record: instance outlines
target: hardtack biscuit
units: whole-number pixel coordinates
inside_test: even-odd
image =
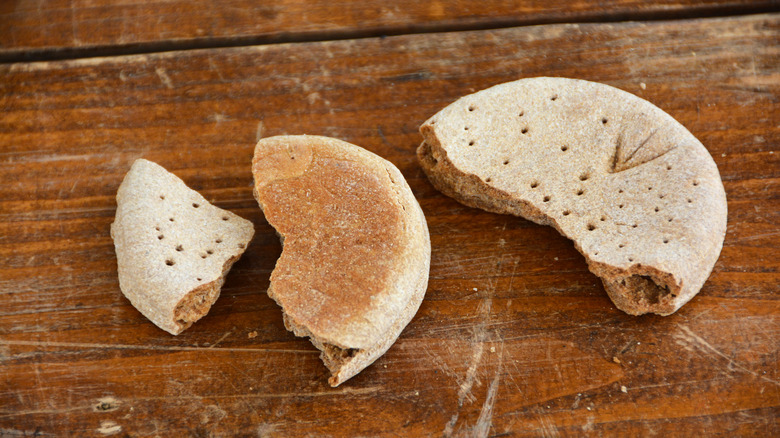
[[[138,310],[160,328],[176,336],[206,314],[218,297],[225,277],[232,265],[244,252],[254,233],[252,223],[232,213],[214,206],[194,190],[188,188],[182,180],[151,161],[140,159],[135,161],[118,190],[116,218],[111,227],[111,235],[115,243],[120,287],[123,293]]]
[[[724,189],[715,163],[705,147],[676,120],[647,101],[613,87],[592,82],[561,78],[531,78],[498,85],[462,98],[442,110],[420,126],[424,141],[418,150],[418,159],[435,188],[467,205],[495,212],[519,215],[540,224],[550,225],[570,239],[585,257],[591,271],[602,279],[606,290],[617,307],[630,314],[671,314],[692,298],[706,281],[719,255],[725,235],[727,206]]]
[[[371,364],[389,348],[417,311],[426,291],[430,262],[430,240],[424,215],[403,176],[391,163],[360,147],[332,138],[302,135],[270,137],[260,140],[256,147],[252,167],[255,183],[255,195],[268,221],[282,237],[283,251],[272,273],[268,295],[282,307],[286,327],[297,335],[308,337],[321,352],[321,357],[332,375],[329,381],[332,386],[339,385]]]

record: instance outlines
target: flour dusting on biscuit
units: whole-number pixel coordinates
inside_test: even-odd
[[[224,279],[234,262],[240,258],[253,236],[254,228],[251,222],[211,204],[197,192],[187,187],[183,181],[157,164],[140,158],[135,161],[118,190],[116,218],[110,229],[117,255],[119,281],[122,292],[138,310],[160,328],[176,336],[206,314],[219,295]]]
[[[705,147],[676,120],[652,104],[626,92],[599,83],[563,78],[531,78],[498,85],[462,98],[440,111],[421,126],[424,141],[418,150],[418,159],[435,188],[467,205],[494,212],[518,215],[541,224],[550,225],[574,242],[577,249],[585,256],[591,271],[602,279],[607,293],[619,309],[631,314],[655,313],[668,316],[692,298],[706,281],[721,251],[726,229],[727,206],[723,185],[715,163]]]

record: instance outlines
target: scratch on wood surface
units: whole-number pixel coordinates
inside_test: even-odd
[[[472,389],[475,382],[478,382],[477,370],[482,358],[484,351],[484,346],[487,336],[486,326],[492,304],[492,298],[486,298],[479,304],[479,312],[483,319],[474,328],[474,334],[472,340],[472,352],[468,367],[463,381],[459,383],[458,392],[458,398],[456,410],[446,425],[442,435],[447,436],[451,436],[460,414],[460,410],[466,400],[473,402],[476,400],[472,393]]]
[[[547,438],[556,438],[560,437],[560,435],[555,424],[551,421],[545,418],[545,416],[540,414],[539,419],[541,427],[539,432],[540,432],[542,437]]]
[[[227,416],[227,412],[216,404],[212,404],[206,406],[204,410],[200,415],[201,424],[218,423]]]
[[[276,425],[272,423],[264,423],[259,425],[256,429],[256,433],[257,437],[262,438],[273,436],[276,428]]]
[[[256,142],[262,139],[263,137],[264,130],[264,126],[263,121],[258,121],[258,122],[256,130]]]
[[[422,349],[421,351],[431,358],[436,366],[441,371],[445,374],[449,376],[457,379],[457,375],[449,366],[446,362],[442,361],[440,356],[436,355],[433,351],[433,349]],[[452,351],[455,349],[451,346],[448,346],[447,351]],[[445,343],[451,345],[451,341]]]
[[[75,46],[79,46],[81,42],[78,38],[78,32],[77,34],[78,24],[76,18],[76,0],[70,0],[71,19],[71,23],[72,41]]]
[[[492,424],[493,408],[498,390],[498,383],[501,375],[497,373],[490,385],[486,398],[481,410],[477,423],[474,428],[474,437],[487,437],[489,433]]]
[[[71,155],[54,153],[52,154],[38,155],[32,156],[28,159],[23,160],[24,162],[31,163],[43,163],[65,161],[73,161],[77,160],[84,161],[97,158],[102,158],[106,156],[106,154],[69,154]]]
[[[222,336],[216,341],[212,344],[207,347],[207,348],[212,349],[226,338],[233,332],[231,331],[229,331]]]
[[[55,436],[51,434],[41,431],[41,427],[37,427],[33,430],[29,429],[28,430],[18,429],[12,429],[0,428],[0,437],[34,437]]]
[[[101,426],[96,430],[100,433],[107,436],[116,434],[122,431],[122,426],[113,421],[109,420],[105,420],[101,422]]]
[[[692,380],[670,382],[666,382],[654,384],[641,385],[637,386],[632,386],[632,390],[636,391],[636,390],[653,388],[666,387],[680,386],[691,385],[699,385],[703,383],[707,384],[711,384],[717,382],[721,380],[719,377],[714,379]]]
[[[487,298],[480,303],[478,310],[483,319],[474,329],[472,357],[470,364],[467,370],[465,380],[459,385],[458,398],[458,407],[462,406],[464,400],[468,398],[470,402],[476,401],[473,396],[471,390],[476,379],[476,372],[484,351],[484,343],[487,337],[486,325],[492,306],[492,299]]]
[[[586,419],[586,423],[580,428],[585,432],[592,432],[594,429],[594,423],[595,425],[594,419],[595,419],[593,415],[587,415]]]
[[[503,347],[499,358],[499,363],[492,381],[489,388],[477,422],[473,429],[473,437],[488,437],[492,425],[493,409],[496,401],[500,379],[502,371],[503,357]]]
[[[474,348],[472,352],[472,358],[466,373],[465,379],[459,384],[458,397],[458,405],[459,407],[463,405],[464,400],[468,399],[471,402],[475,401],[474,397],[472,393],[472,388],[477,377],[476,374],[478,366],[483,354],[484,348],[484,343],[478,341],[474,343]]]
[[[477,377],[476,375],[477,367],[481,359],[484,349],[484,343],[475,339],[473,343],[473,348],[470,363],[463,381],[459,384],[458,391],[458,399],[455,412],[445,426],[443,433],[444,436],[451,436],[460,414],[460,410],[467,398],[471,402],[475,401],[471,391],[474,383]]]
[[[312,105],[317,102],[316,101],[321,99],[321,95],[317,92],[312,92],[307,95],[307,100],[310,105]]]
[[[217,124],[224,122],[229,120],[229,117],[223,113],[214,113],[208,117],[209,120]]]
[[[165,69],[161,67],[157,67],[155,71],[161,81],[167,88],[172,89],[174,88],[173,83],[171,79],[168,75]]]
[[[731,367],[750,374],[756,377],[774,384],[780,386],[780,382],[759,374],[736,361],[717,349],[685,325],[681,324],[677,324],[682,333],[678,332],[673,335],[677,338],[677,344],[682,346],[690,351],[694,351],[691,347],[700,349],[712,355],[718,356],[728,361]]]
[[[764,233],[747,236],[732,240],[732,242],[737,243],[741,243],[747,241],[769,238],[773,238],[776,236],[780,235],[780,231],[776,231],[774,232]]]

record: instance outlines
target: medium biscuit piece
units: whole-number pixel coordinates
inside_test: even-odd
[[[255,183],[255,196],[268,221],[282,237],[283,251],[272,273],[268,295],[282,307],[286,327],[298,336],[307,336],[321,352],[321,358],[332,375],[328,382],[336,387],[370,365],[390,347],[417,311],[426,291],[430,264],[430,240],[424,215],[403,176],[393,164],[360,147],[333,138],[301,135],[271,137],[260,140],[256,146],[252,167]]]
[[[676,120],[652,104],[626,92],[600,83],[561,78],[531,78],[498,85],[459,99],[426,121],[420,128],[425,141],[418,149],[418,159],[434,187],[466,205],[498,213],[514,214],[544,225],[551,225],[570,240],[585,257],[591,271],[602,280],[608,294],[618,308],[634,316],[650,312],[668,316],[692,298],[706,281],[721,251],[726,229],[727,204],[724,189],[715,163],[705,147]]]
[[[197,192],[187,187],[183,181],[160,166],[148,160],[138,159],[134,163],[118,189],[116,218],[110,229],[117,255],[119,283],[122,292],[139,311],[161,329],[176,336],[206,314],[218,297],[225,277],[233,263],[243,254],[254,233],[254,228],[251,222],[211,204]]]

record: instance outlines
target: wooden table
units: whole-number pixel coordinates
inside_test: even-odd
[[[131,1],[19,0],[0,4],[0,353],[0,436],[607,436],[780,436],[780,390],[780,4],[776,1],[683,0],[590,2],[580,0],[387,2],[371,0],[342,4],[325,0],[271,2],[182,0],[137,4]],[[722,254],[700,294],[674,315],[633,317],[616,310],[572,243],[548,227],[465,207],[433,190],[415,160],[419,124],[458,97],[501,82],[542,75],[581,78],[610,84],[649,100],[679,120],[708,148],[720,170],[728,196],[729,222]],[[356,143],[392,161],[402,170],[427,216],[433,248],[429,288],[419,312],[387,354],[343,386],[331,388],[315,347],[284,329],[280,310],[265,292],[281,245],[252,197],[250,162],[257,137],[301,133],[328,135]],[[109,226],[115,213],[115,191],[132,162],[140,156],[160,163],[219,206],[253,221],[258,232],[246,254],[234,267],[212,312],[176,338],[151,325],[120,293]]]

